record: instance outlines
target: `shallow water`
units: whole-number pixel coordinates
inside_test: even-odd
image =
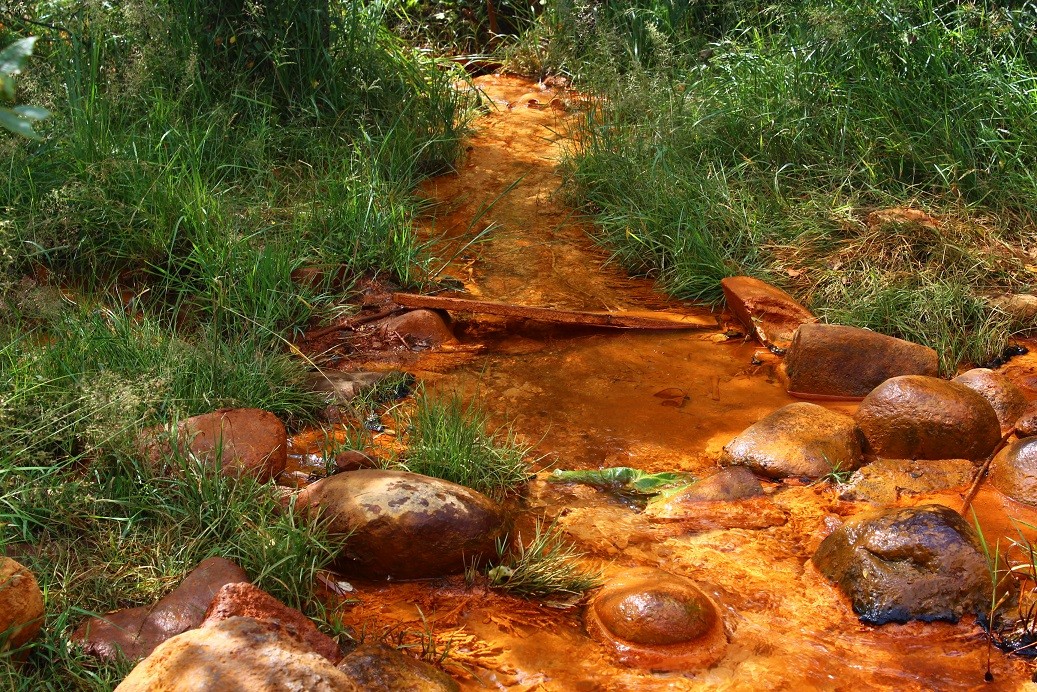
[[[988,649],[985,633],[974,622],[867,626],[860,624],[843,595],[814,569],[808,559],[824,537],[847,518],[872,508],[868,504],[840,501],[830,484],[765,483],[766,497],[676,521],[654,521],[634,507],[589,487],[550,484],[543,472],[532,483],[517,526],[528,532],[534,517],[554,519],[606,574],[634,565],[655,566],[693,579],[721,605],[731,644],[726,657],[710,670],[661,675],[625,668],[585,634],[580,609],[550,608],[464,584],[463,578],[414,583],[354,583],[340,611],[344,623],[363,633],[440,652],[449,647],[443,665],[469,689],[560,690],[1033,689],[1031,662]],[[481,400],[497,423],[509,422],[520,439],[530,445],[541,469],[630,466],[650,471],[681,470],[703,475],[714,470],[720,448],[751,423],[792,400],[783,387],[777,358],[742,338],[730,338],[731,317],[716,313],[717,328],[663,333],[559,327],[514,320],[454,315],[462,347],[419,356],[407,365],[434,390]],[[654,292],[650,282],[627,278],[587,237],[587,229],[560,200],[558,165],[567,119],[581,116],[567,94],[543,90],[524,79],[492,76],[476,80],[488,103],[457,172],[428,181],[422,192],[434,203],[423,222],[427,235],[445,233],[441,256],[457,255],[443,273],[464,282],[466,292],[489,300],[575,309],[651,309],[709,315],[708,309],[677,304]],[[972,506],[989,542],[1016,534],[1016,520],[1037,524],[1037,512],[984,487]],[[1037,399],[1037,343],[1030,355],[1012,360],[1002,370]],[[297,437],[292,450],[296,470],[321,466],[321,436]],[[960,510],[964,488],[930,495],[905,497],[900,504],[939,502]],[[823,402],[831,408],[852,414],[856,404]],[[391,431],[375,437],[390,450],[396,441]],[[479,243],[465,244],[489,224],[494,228]],[[985,683],[988,655],[994,681]],[[355,368],[372,365],[357,358]]]

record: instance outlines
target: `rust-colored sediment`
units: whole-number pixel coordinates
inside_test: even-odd
[[[1030,683],[1031,663],[991,651],[992,684],[984,682],[988,652],[985,635],[976,622],[866,626],[859,623],[846,600],[808,561],[818,544],[840,522],[872,507],[839,500],[830,485],[765,484],[768,493],[747,510],[691,517],[688,521],[656,520],[591,487],[548,484],[543,473],[531,486],[520,526],[528,528],[534,515],[557,519],[569,537],[609,574],[636,565],[655,566],[693,579],[720,605],[731,640],[726,656],[710,670],[660,674],[625,668],[585,633],[580,609],[557,610],[478,588],[465,588],[462,578],[416,583],[355,583],[340,611],[344,623],[359,632],[417,645],[452,646],[444,664],[469,690],[840,690],[1021,689]],[[754,344],[727,338],[722,327],[708,332],[619,332],[539,324],[517,319],[462,315],[455,325],[464,349],[425,355],[409,365],[435,391],[455,391],[484,403],[498,422],[511,421],[516,434],[542,456],[540,467],[581,468],[631,466],[646,470],[682,470],[704,475],[715,470],[719,449],[750,424],[793,399],[784,391],[774,358]],[[491,76],[475,80],[490,102],[489,112],[479,119],[459,171],[426,182],[423,193],[434,203],[423,225],[429,238],[442,233],[441,256],[458,255],[442,273],[463,281],[467,295],[481,300],[584,311],[659,310],[710,320],[710,311],[677,303],[654,292],[650,282],[627,278],[587,236],[588,227],[560,202],[558,166],[568,121],[579,112],[526,106],[534,95],[540,105],[570,98],[518,78]],[[1006,499],[985,485],[972,505],[990,543],[1015,532],[1014,519],[1037,524],[1037,511]],[[1014,360],[1002,370],[1037,399],[1037,354]],[[959,509],[964,488],[932,495],[903,497],[902,505],[934,500]],[[299,438],[292,449],[297,464],[305,459],[307,441]],[[463,247],[489,223],[496,227],[482,241]],[[820,402],[833,409],[853,413],[856,403]],[[509,191],[473,225],[474,217],[515,182]]]

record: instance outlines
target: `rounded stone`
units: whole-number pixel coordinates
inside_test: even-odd
[[[587,628],[592,637],[610,647],[620,662],[625,665],[653,670],[686,670],[707,668],[721,659],[726,652],[727,640],[722,619],[714,602],[690,580],[653,568],[635,568],[622,573],[608,582],[588,605],[586,613]]]
[[[984,397],[992,406],[996,414],[1003,433],[1010,430],[1026,409],[1027,401],[1022,391],[1014,384],[1004,376],[990,369],[984,368],[975,368],[955,377],[952,381],[963,385]]]
[[[1037,402],[1031,402],[1022,413],[1015,423],[1016,434],[1020,437],[1024,437],[1037,436]]]
[[[812,403],[798,402],[780,408],[749,427],[724,447],[723,464],[746,466],[754,472],[772,478],[799,477],[819,478],[835,470],[853,471],[864,462],[862,450],[863,437],[853,418]]]
[[[995,456],[990,469],[990,481],[995,488],[1012,499],[1028,504],[1037,505],[1037,437],[1028,437],[1011,442]]]
[[[446,321],[436,311],[425,309],[417,309],[389,318],[381,323],[381,331],[386,338],[399,337],[410,346],[419,346],[434,347],[450,343],[456,343],[456,339]]]
[[[730,502],[763,495],[764,491],[759,479],[747,468],[739,466],[725,468],[692,484],[686,488],[680,490],[665,499],[680,504],[691,502]]]
[[[332,533],[347,537],[335,563],[342,571],[369,578],[422,579],[463,572],[466,566],[496,553],[496,541],[505,536],[508,529],[507,514],[497,503],[477,491],[443,480],[408,472],[366,469],[337,474],[308,486],[299,496],[296,507],[319,512]]]
[[[978,539],[971,527],[956,511],[941,505],[921,505],[914,507],[886,510],[856,517],[827,536],[812,557],[813,563],[824,576],[835,582],[850,599],[854,611],[864,623],[879,625],[889,622],[957,620],[965,614],[980,615],[990,606],[991,585],[987,564]]]
[[[19,648],[35,638],[41,630],[44,617],[44,603],[42,593],[33,574],[20,563],[13,559],[0,555],[0,651]]]
[[[901,459],[956,459],[983,460],[1001,439],[1000,425],[994,409],[984,397],[961,384],[923,376],[900,376],[887,380],[873,390],[860,404],[855,417],[866,439],[866,451],[879,457]]]

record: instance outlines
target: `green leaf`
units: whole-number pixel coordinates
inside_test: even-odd
[[[7,108],[0,108],[0,127],[8,130],[14,133],[33,139],[40,139],[39,135],[33,130],[32,123],[34,119],[24,117],[15,111]]]
[[[696,480],[691,474],[680,472],[662,472],[651,474],[629,467],[612,467],[598,470],[569,471],[555,470],[548,479],[553,482],[578,482],[608,489],[617,489],[642,495],[654,495],[668,488],[686,485]]]
[[[0,90],[9,99],[14,99],[14,86],[12,77],[20,72],[21,66],[25,59],[31,55],[37,37],[28,37],[14,42],[0,52]]]

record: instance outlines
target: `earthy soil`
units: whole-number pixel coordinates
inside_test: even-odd
[[[484,300],[576,310],[657,310],[717,319],[716,329],[666,332],[575,328],[493,316],[453,314],[461,346],[403,356],[353,356],[347,367],[381,369],[402,364],[436,392],[456,392],[484,403],[497,423],[509,422],[538,459],[538,469],[631,466],[650,471],[677,470],[703,475],[714,472],[720,448],[749,425],[793,399],[785,392],[775,355],[733,333],[739,329],[729,315],[667,300],[647,280],[631,279],[588,238],[589,227],[561,200],[559,166],[570,118],[583,117],[572,97],[515,77],[487,76],[475,81],[487,101],[457,172],[430,180],[422,191],[433,204],[423,223],[428,238],[444,237],[437,250],[452,260],[442,273],[463,283],[466,294]],[[873,507],[841,500],[831,483],[765,482],[766,496],[676,521],[654,520],[622,500],[586,486],[554,485],[541,472],[530,487],[519,524],[526,532],[535,517],[557,518],[569,537],[609,574],[636,565],[655,566],[693,579],[720,604],[731,643],[726,657],[710,670],[659,674],[623,667],[585,633],[581,607],[559,609],[467,585],[462,577],[427,582],[387,583],[351,582],[339,608],[343,623],[366,635],[413,646],[457,677],[464,689],[551,690],[1017,689],[1031,687],[1032,662],[989,648],[982,628],[972,622],[862,626],[841,593],[808,562],[820,541],[846,518]],[[972,506],[989,542],[1017,533],[1014,520],[1037,524],[1037,513],[984,486]],[[1037,400],[1037,344],[1030,343],[1031,355],[1016,358],[1000,370]],[[318,464],[323,435],[311,433],[297,437],[290,455],[297,468]],[[960,510],[965,487],[934,494],[901,497],[900,505],[939,502]],[[383,450],[396,447],[393,429],[374,437]],[[856,403],[821,402],[832,410],[853,413]],[[477,242],[466,245],[489,224],[494,228]],[[993,682],[984,682],[989,657]]]

